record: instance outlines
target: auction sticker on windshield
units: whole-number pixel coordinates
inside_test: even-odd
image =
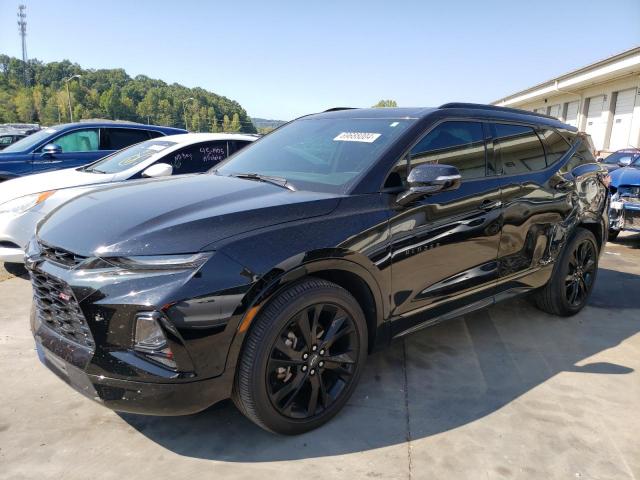
[[[372,143],[382,135],[380,133],[358,132],[342,132],[333,139],[335,141],[360,142],[367,143]]]

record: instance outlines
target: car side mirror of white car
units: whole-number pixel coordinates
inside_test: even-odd
[[[158,163],[149,167],[143,171],[142,176],[149,178],[154,178],[167,176],[171,176],[173,172],[173,168],[171,165],[164,163]]]

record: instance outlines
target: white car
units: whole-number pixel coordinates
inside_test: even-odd
[[[102,185],[122,181],[173,175],[205,172],[227,157],[256,140],[258,136],[247,134],[223,134],[193,133],[161,137],[145,141],[121,150],[86,166],[42,173],[19,178],[0,183],[0,262],[23,263],[24,248],[34,233],[36,225],[53,206],[63,203],[93,187],[78,189],[73,187]],[[44,200],[48,200],[46,208],[42,208]]]

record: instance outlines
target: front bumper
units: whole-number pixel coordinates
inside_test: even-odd
[[[87,373],[83,367],[92,363],[92,352],[68,341],[38,321],[35,309],[31,311],[31,324],[39,359],[45,366],[78,392],[104,406],[117,411],[141,414],[170,416],[191,414],[199,412],[220,401],[230,397],[232,388],[233,378],[226,374],[210,379],[175,383],[145,382],[115,378]]]
[[[609,215],[609,228],[613,231],[631,231],[640,232],[640,203],[636,202],[620,201],[612,201],[610,206]]]

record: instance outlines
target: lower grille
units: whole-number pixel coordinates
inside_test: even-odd
[[[93,350],[95,344],[90,330],[73,292],[66,283],[46,273],[36,270],[31,270],[30,274],[32,282],[36,314],[41,322],[65,338],[79,345]]]

